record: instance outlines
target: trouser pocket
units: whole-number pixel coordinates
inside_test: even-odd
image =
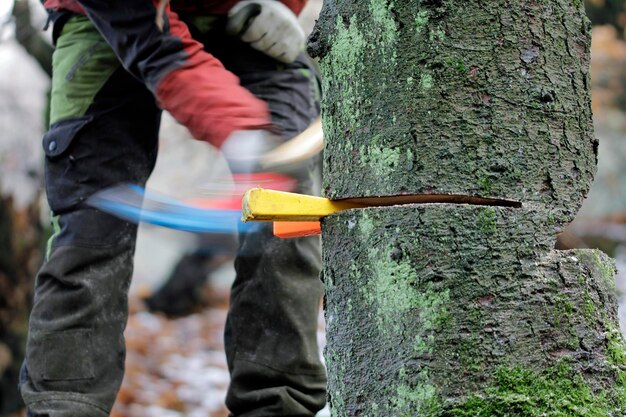
[[[53,124],[43,139],[43,146],[46,157],[45,166],[45,182],[49,205],[53,212],[58,213],[65,211],[71,207],[76,206],[81,200],[81,193],[77,191],[80,187],[80,179],[74,173],[77,160],[76,156],[70,154],[73,141],[91,120],[93,116],[83,116],[66,120]]]

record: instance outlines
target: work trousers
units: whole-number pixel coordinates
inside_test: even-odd
[[[30,320],[26,359],[22,368],[20,388],[31,417],[108,417],[123,378],[125,354],[124,331],[128,316],[127,295],[130,282],[137,226],[84,205],[85,200],[98,191],[125,181],[144,185],[153,169],[157,153],[160,112],[151,93],[125,70],[87,17],[74,15],[56,23],[50,129],[44,137],[46,189],[55,231],[50,240],[47,257],[36,278],[34,304]],[[267,226],[256,233],[243,235],[225,333],[226,354],[231,376],[226,402],[233,415],[249,417],[272,416],[312,416],[325,405],[325,378],[317,347],[316,332],[321,286],[318,277],[320,266],[318,241],[314,238],[283,240],[274,237]],[[224,19],[193,16],[188,19],[193,33],[226,67],[240,77],[241,84],[269,104],[273,121],[287,139],[304,130],[319,113],[317,78],[308,59],[303,54],[294,64],[282,65],[223,33]],[[308,191],[307,166],[302,165],[300,191]]]

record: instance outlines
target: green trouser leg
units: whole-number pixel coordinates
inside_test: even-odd
[[[97,191],[121,182],[145,183],[156,160],[157,136],[160,113],[150,92],[123,69],[113,53],[85,17],[74,17],[65,24],[59,37],[53,59],[54,72],[51,100],[51,127],[44,137],[46,188],[49,204],[55,216],[55,235],[51,238],[47,257],[36,278],[34,303],[30,319],[26,358],[22,368],[20,389],[31,417],[108,417],[123,377],[125,354],[124,331],[128,312],[127,293],[132,273],[132,262],[137,226],[84,206],[83,201]]]

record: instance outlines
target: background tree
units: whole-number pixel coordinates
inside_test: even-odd
[[[624,34],[624,26],[626,23],[626,13],[624,0],[585,0],[585,7],[588,15],[593,25],[611,25],[615,27],[620,37],[623,38]]]
[[[27,0],[20,0],[15,3],[12,14],[16,40],[11,36],[2,42],[3,53],[0,59],[0,125],[4,127],[0,144],[0,416],[8,416],[21,410],[23,404],[17,389],[19,370],[23,359],[33,278],[40,264],[45,246],[45,233],[40,220],[40,199],[42,184],[41,168],[43,163],[40,141],[43,125],[41,118],[33,122],[33,114],[42,111],[45,94],[34,98],[31,93],[38,90],[42,93],[46,90],[42,86],[44,76],[28,65],[28,57],[15,42],[15,40],[33,57],[44,71],[49,74],[53,47],[44,39],[42,29],[31,21],[30,7]]]
[[[45,73],[51,78],[52,73],[52,55],[54,49],[50,42],[44,38],[43,28],[36,28],[32,22],[30,5],[28,0],[17,0],[14,5],[13,11],[13,15],[15,23],[15,38],[24,48],[37,62]]]

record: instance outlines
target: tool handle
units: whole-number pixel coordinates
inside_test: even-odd
[[[239,10],[228,19],[226,26],[226,33],[232,36],[240,36],[244,34],[250,26],[255,17],[261,13],[262,6],[257,3],[250,3]]]

